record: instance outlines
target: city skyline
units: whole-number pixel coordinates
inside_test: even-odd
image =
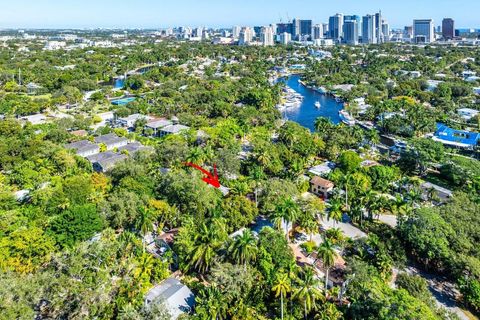
[[[284,0],[276,1],[267,0],[262,2],[247,0],[240,3],[229,0],[208,0],[202,1],[186,0],[181,3],[147,0],[141,0],[131,3],[108,0],[97,1],[89,0],[59,3],[53,0],[20,0],[3,4],[0,14],[0,28],[153,28],[161,28],[185,25],[220,28],[235,25],[265,25],[282,21],[285,22],[296,17],[312,20],[317,23],[328,22],[329,17],[337,13],[365,15],[374,13],[380,10],[393,28],[401,28],[406,25],[411,25],[414,19],[433,19],[436,27],[442,24],[442,18],[454,18],[457,28],[476,28],[480,25],[476,13],[480,8],[479,1],[467,1],[469,9],[465,9],[466,5],[457,6],[448,0],[431,0],[419,1],[407,0],[396,3],[386,3],[385,1],[371,0],[361,2],[350,0],[334,2],[307,0],[293,2]]]

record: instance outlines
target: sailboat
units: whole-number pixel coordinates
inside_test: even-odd
[[[316,103],[315,101],[315,106],[318,110],[321,106],[321,105],[319,101],[318,101]]]

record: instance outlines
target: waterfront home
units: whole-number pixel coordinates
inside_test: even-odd
[[[98,154],[100,150],[99,146],[87,140],[83,140],[75,142],[65,145],[65,148],[68,149],[75,150],[77,155],[85,158],[91,156]]]
[[[183,314],[192,312],[195,304],[195,297],[191,290],[177,279],[173,278],[168,278],[153,288],[146,294],[145,301],[145,305],[147,306],[154,302],[164,303],[171,316],[172,319],[177,319]]]
[[[480,141],[480,133],[460,130],[456,130],[448,127],[445,125],[438,123],[437,126],[437,130],[432,138],[434,140],[442,143],[449,146],[463,148],[472,149],[478,145]]]
[[[103,144],[106,146],[106,150],[110,151],[111,150],[126,146],[128,144],[128,140],[126,138],[120,137],[113,133],[103,135],[95,138],[95,142],[98,144]]]
[[[314,176],[310,181],[311,187],[311,192],[316,195],[324,198],[328,198],[329,193],[333,191],[334,187],[334,183],[328,180],[322,178],[318,176]]]

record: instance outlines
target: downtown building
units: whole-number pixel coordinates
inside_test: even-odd
[[[444,40],[451,40],[455,38],[455,23],[453,19],[449,18],[445,18],[442,22],[442,35]]]
[[[434,24],[433,20],[431,19],[416,19],[413,23],[413,38],[414,42],[418,44],[427,43],[432,43],[435,41]]]
[[[253,28],[249,27],[243,27],[241,30],[239,38],[239,45],[248,45],[252,43],[255,36],[255,33]]]
[[[273,27],[269,26],[265,26],[267,27],[262,27],[260,33],[260,41],[263,46],[272,46],[275,44],[274,37],[274,31]]]
[[[362,24],[362,43],[365,44],[374,44],[378,43],[377,40],[378,40],[376,30],[376,16],[374,15],[367,15],[363,17]]]
[[[357,20],[347,20],[344,22],[343,29],[344,36],[343,38],[345,43],[349,45],[356,45],[358,44],[359,36],[359,31],[358,24]]]
[[[338,14],[335,15],[330,17],[329,20],[329,32],[330,38],[334,40],[336,42],[340,43],[343,36],[343,27],[344,19],[343,14],[336,13]]]

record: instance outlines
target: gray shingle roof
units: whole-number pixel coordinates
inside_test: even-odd
[[[115,134],[114,133],[110,133],[110,134],[103,135],[95,138],[95,142],[98,143],[102,143],[108,146],[111,145],[124,142],[128,142],[126,138],[119,137]]]
[[[95,144],[87,140],[83,140],[75,142],[65,145],[65,148],[69,149],[73,149],[76,150],[77,154],[83,154],[83,153],[99,149],[99,147]]]
[[[145,298],[145,302],[148,304],[154,301],[164,301],[173,319],[175,319],[183,313],[191,311],[195,303],[195,298],[192,292],[188,287],[184,285],[178,280],[174,278],[168,278],[148,292]]]

